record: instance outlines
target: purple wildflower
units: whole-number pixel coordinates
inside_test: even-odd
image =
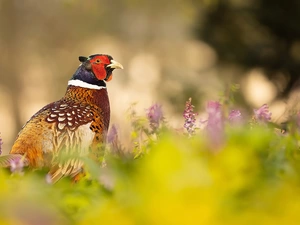
[[[241,123],[242,121],[242,115],[240,111],[238,110],[231,110],[230,114],[229,112],[228,121],[229,119],[230,123],[235,124]]]
[[[220,144],[222,141],[224,134],[223,118],[221,110],[221,105],[219,102],[211,101],[207,103],[207,111],[208,115],[207,126],[206,128],[208,136],[211,140],[214,145],[220,145]]]
[[[119,141],[118,135],[118,131],[116,125],[113,124],[107,136],[107,140],[111,147],[112,152],[114,153],[121,154],[123,152],[122,147]]]
[[[110,129],[109,134],[108,132],[107,139],[108,143],[112,143],[118,140],[118,134],[116,126],[115,127],[114,123]]]
[[[163,121],[164,117],[163,118],[162,106],[157,104],[153,104],[150,108],[146,109],[147,117],[149,121],[150,125],[150,126],[154,132],[159,126],[161,121]]]
[[[273,113],[269,112],[269,108],[267,104],[262,105],[259,109],[254,109],[254,117],[257,121],[262,122],[266,122],[271,120],[271,116],[272,114]]]
[[[24,162],[24,158],[20,156],[21,157],[14,157],[10,162],[10,169],[12,173],[21,173],[22,171],[24,166],[25,166]]]
[[[190,97],[189,99],[186,103],[185,108],[183,115],[183,116],[185,119],[184,127],[187,131],[189,135],[190,135],[194,134],[196,126],[195,124],[196,120],[196,115],[197,117],[198,113],[194,113],[194,107],[191,103],[192,99]]]

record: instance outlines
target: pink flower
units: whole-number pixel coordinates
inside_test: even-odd
[[[116,125],[113,124],[109,131],[108,135],[107,136],[107,141],[110,145],[111,147],[111,151],[114,153],[119,154],[123,154],[124,151],[120,143],[118,135],[118,131]]]
[[[10,162],[10,169],[12,173],[20,173],[22,172],[25,165],[24,163],[24,159],[21,155],[20,157],[14,157]]]
[[[146,109],[147,117],[149,121],[150,125],[150,126],[154,132],[159,126],[161,121],[162,122],[164,118],[163,116],[162,107],[162,106],[157,104],[153,104],[150,108]]]
[[[269,108],[267,104],[262,105],[259,109],[254,109],[254,116],[257,121],[262,122],[267,122],[271,120],[271,116],[272,114],[273,113],[269,112]]]
[[[207,103],[207,109],[208,117],[207,124],[206,128],[208,136],[211,140],[214,145],[219,145],[223,141],[224,131],[223,118],[221,110],[221,105],[219,102],[211,101]]]
[[[115,127],[114,123],[110,129],[109,134],[108,132],[107,139],[108,143],[112,143],[118,140],[118,134],[116,126]]]
[[[194,111],[194,107],[191,103],[192,98],[188,98],[190,99],[186,102],[185,109],[183,115],[183,116],[185,119],[184,127],[187,131],[189,135],[193,135],[195,131],[196,126],[195,124],[196,120],[196,116],[199,114],[192,112]]]
[[[228,118],[229,122],[233,124],[237,124],[242,122],[242,115],[240,111],[238,110],[231,110],[230,114],[229,112],[229,116]]]

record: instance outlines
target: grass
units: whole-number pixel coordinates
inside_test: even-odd
[[[91,173],[74,185],[70,179],[64,179],[53,185],[46,183],[46,171],[32,171],[26,170],[22,173],[11,173],[6,170],[0,170],[0,182],[1,186],[0,197],[0,224],[120,224],[129,225],[134,224],[177,225],[188,224],[297,224],[300,219],[299,209],[300,173],[300,157],[298,128],[291,129],[290,133],[284,135],[268,125],[269,111],[264,107],[260,112],[256,110],[250,123],[238,116],[238,123],[232,123],[232,118],[226,119],[221,104],[214,102],[208,104],[208,116],[205,130],[197,129],[196,115],[190,102],[185,111],[184,121],[192,124],[185,124],[186,131],[182,132],[167,127],[160,105],[148,109],[146,117],[139,117],[132,111],[130,118],[132,122],[132,147],[126,154],[118,139],[116,127],[109,135],[104,167],[87,161],[86,166]],[[264,113],[266,117],[259,117],[256,113]]]

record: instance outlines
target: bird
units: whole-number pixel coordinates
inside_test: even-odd
[[[29,168],[49,168],[48,176],[51,182],[55,183],[63,177],[69,176],[75,179],[82,173],[84,164],[80,157],[86,156],[96,160],[101,151],[101,146],[105,141],[110,121],[110,106],[106,83],[112,80],[114,69],[123,69],[122,65],[113,59],[110,55],[104,54],[95,54],[88,57],[83,56],[79,56],[80,65],[68,82],[67,89],[64,96],[59,100],[51,103],[42,108],[29,119],[22,128],[17,137],[7,157],[7,162],[21,157]]]

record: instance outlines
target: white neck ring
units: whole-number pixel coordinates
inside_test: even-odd
[[[76,86],[84,88],[93,89],[99,90],[102,89],[106,89],[106,87],[102,86],[101,86],[90,84],[86,82],[79,80],[69,80],[68,83],[68,85]]]

